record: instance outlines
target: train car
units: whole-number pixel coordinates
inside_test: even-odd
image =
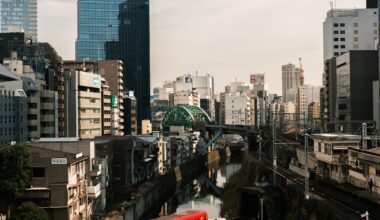
[[[155,220],[208,220],[208,216],[206,212],[197,210],[189,210],[187,211],[186,211],[174,214],[169,216],[165,216],[157,219]]]

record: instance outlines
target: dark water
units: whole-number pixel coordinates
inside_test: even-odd
[[[176,192],[161,208],[160,216],[169,215],[179,212],[189,210],[202,210],[207,212],[209,217],[221,217],[221,207],[223,202],[221,198],[221,193],[223,193],[224,186],[230,176],[240,170],[243,153],[236,153],[224,163],[216,165],[207,172],[199,176],[183,186],[178,188]]]

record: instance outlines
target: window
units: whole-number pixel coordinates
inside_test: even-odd
[[[345,24],[344,23],[340,23],[340,27],[345,27]]]
[[[339,34],[339,32],[340,31],[336,30],[335,29],[334,34]]]
[[[337,49],[339,48],[339,45],[334,45],[334,48]]]
[[[339,41],[339,38],[334,38],[334,41]]]
[[[374,34],[377,34],[378,33],[377,30],[374,30]]]
[[[345,38],[340,38],[340,41],[345,41]]]
[[[340,48],[345,49],[346,48],[345,45],[340,45]]]
[[[354,41],[358,41],[358,37],[354,37]]]
[[[41,167],[34,167],[36,168],[32,168],[32,177],[35,178],[41,178],[45,177],[45,168]]]
[[[334,23],[334,27],[338,27],[338,23]]]
[[[374,27],[377,27],[377,23],[374,23]]]
[[[354,30],[354,34],[358,34],[358,30]]]
[[[340,34],[345,34],[345,32],[346,31],[342,30],[341,29]]]
[[[334,56],[338,56],[340,54],[338,52],[334,52]]]

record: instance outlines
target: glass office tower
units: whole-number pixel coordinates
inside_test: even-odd
[[[13,32],[18,32],[21,28],[25,32],[27,37],[32,37],[33,41],[37,41],[37,0],[0,0],[0,32],[4,33],[12,31]]]
[[[150,43],[149,0],[128,0],[121,4],[120,3],[119,20],[120,20],[119,27],[119,56],[124,64],[124,89],[126,90],[133,91],[137,100],[137,123],[138,131],[141,132],[141,121],[145,119],[151,119],[150,110]]]
[[[105,43],[109,41],[113,41],[117,42],[119,37],[118,31],[119,25],[118,15],[119,13],[119,5],[126,0],[78,0],[77,6],[78,14],[78,34],[76,44],[76,60],[90,59],[103,60],[106,58],[105,53]]]

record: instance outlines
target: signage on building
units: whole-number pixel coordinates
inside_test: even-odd
[[[67,158],[52,158],[51,163],[54,165],[66,165],[67,163]]]
[[[129,91],[129,97],[134,97],[134,91]]]
[[[111,108],[112,108],[114,109],[118,107],[118,101],[116,96],[111,96]]]
[[[92,79],[93,84],[95,85],[100,84],[101,81],[100,76],[94,76]]]
[[[265,75],[263,74],[252,74],[250,77],[250,83],[253,84],[264,84],[265,82]]]

